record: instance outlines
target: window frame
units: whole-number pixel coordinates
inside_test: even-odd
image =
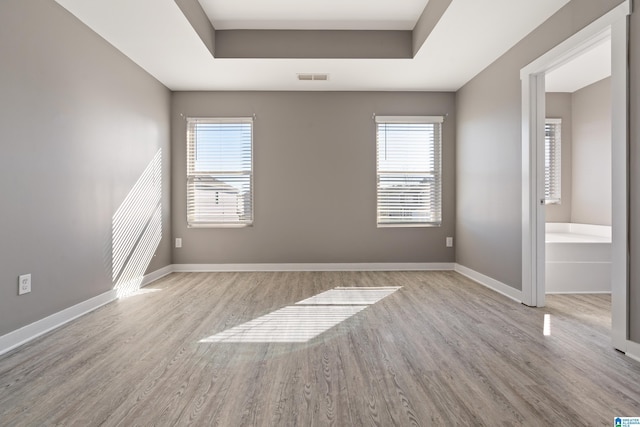
[[[445,116],[375,116],[376,164],[376,220],[377,228],[408,228],[441,227],[442,223],[443,173],[442,163],[443,139],[443,125]],[[435,170],[431,172],[415,171],[394,172],[398,175],[405,174],[427,174],[435,177],[438,192],[437,197],[437,203],[438,211],[435,216],[437,217],[435,221],[423,221],[389,222],[381,221],[381,201],[380,193],[381,189],[380,184],[381,174],[389,174],[392,172],[380,172],[380,146],[379,131],[382,124],[431,124],[438,127],[435,131],[433,153]]]
[[[545,118],[545,144],[544,148],[545,152],[544,179],[544,201],[545,205],[558,205],[562,204],[562,118]],[[553,142],[554,146],[552,149],[553,154],[551,154],[555,167],[555,171],[551,171],[551,165],[547,165],[547,126],[553,126],[554,137]],[[552,182],[549,186],[551,189],[547,192],[547,175]],[[555,192],[551,193],[554,189]]]
[[[241,228],[253,226],[254,220],[254,200],[255,196],[254,191],[254,117],[216,117],[187,117],[186,136],[186,217],[187,228]],[[190,200],[190,187],[193,178],[202,177],[207,177],[212,178],[216,174],[206,173],[196,173],[192,172],[191,157],[190,153],[192,145],[196,143],[194,137],[190,134],[194,130],[198,123],[209,124],[250,124],[251,131],[250,140],[250,164],[249,181],[250,203],[250,219],[248,220],[235,222],[231,221],[192,221],[190,213],[191,209]],[[245,171],[234,171],[227,174],[232,174],[243,175]],[[215,193],[219,198],[219,190]]]

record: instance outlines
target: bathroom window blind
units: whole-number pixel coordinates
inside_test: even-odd
[[[187,118],[187,222],[189,227],[246,226],[251,225],[253,220],[252,150],[253,136],[253,120],[249,118]]]
[[[561,204],[561,119],[551,119],[547,118],[545,122],[545,204]]]
[[[393,117],[385,116],[376,116],[377,164],[377,227],[400,227],[441,226],[442,183],[441,172],[442,116]]]

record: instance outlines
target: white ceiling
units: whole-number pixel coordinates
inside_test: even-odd
[[[234,1],[212,0],[198,0],[216,29],[268,29],[359,30],[412,30],[429,0],[404,0],[395,2],[375,0],[334,0],[312,1],[288,0],[250,0]]]
[[[610,76],[611,74],[611,42],[609,38],[602,42],[580,56],[545,75],[545,88],[547,92],[567,92],[572,93],[589,85]]]
[[[408,91],[456,91],[570,0],[515,1],[511,0],[454,0],[414,59],[214,59],[173,0],[55,0],[170,89],[175,90],[308,90],[331,91],[357,90]],[[264,28],[311,28],[321,24],[325,28],[343,28],[348,22],[351,28],[384,29],[388,26],[403,25],[410,29],[422,12],[420,8],[426,1],[406,0],[402,2],[387,0],[316,0],[303,2],[291,0],[244,0],[240,1],[202,0],[212,21],[217,22],[212,10],[220,7],[223,19],[218,24],[223,26],[260,25]],[[297,81],[297,73],[330,73],[330,81]],[[260,8],[263,15],[249,14],[249,5]],[[316,12],[321,6],[325,12]],[[291,7],[303,3],[304,7]]]

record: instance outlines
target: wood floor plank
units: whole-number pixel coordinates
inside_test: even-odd
[[[178,273],[166,277],[145,288],[145,293],[116,301],[0,357],[0,426],[81,426],[189,425],[198,426],[307,426],[564,425],[610,425],[614,416],[640,416],[640,364],[612,349],[610,342],[610,295],[548,295],[548,306],[540,309],[522,306],[453,272],[278,272],[270,273]],[[201,341],[335,287],[365,287],[397,286],[401,288],[306,342],[205,342]],[[542,335],[545,313],[551,316],[551,336]],[[332,316],[333,310],[324,306],[318,316]]]

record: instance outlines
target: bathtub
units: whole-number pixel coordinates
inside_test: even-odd
[[[546,268],[545,288],[547,293],[611,293],[611,227],[607,226],[567,223],[546,223]]]

